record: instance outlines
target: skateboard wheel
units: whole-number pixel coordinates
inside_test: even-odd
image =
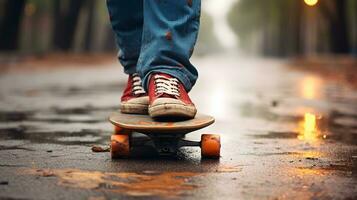
[[[207,158],[219,158],[220,156],[220,151],[221,145],[220,140],[220,136],[215,134],[204,134],[202,135],[201,136],[201,156]]]
[[[119,135],[124,135],[122,134],[127,135],[131,133],[132,132],[128,130],[120,127],[118,126],[114,126],[114,134]]]
[[[111,155],[112,159],[116,158],[120,158],[129,156],[130,152],[129,135],[112,135],[111,138]]]

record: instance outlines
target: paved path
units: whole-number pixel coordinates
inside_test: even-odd
[[[357,199],[357,93],[352,91],[346,86],[327,81],[316,75],[288,70],[281,61],[237,58],[233,57],[194,58],[194,62],[200,69],[200,79],[191,94],[200,111],[216,116],[216,124],[188,136],[192,139],[199,140],[201,133],[220,133],[222,137],[222,156],[220,160],[200,160],[200,149],[190,148],[184,149],[174,158],[157,158],[151,148],[133,150],[136,156],[130,159],[111,161],[109,153],[93,153],[90,146],[96,145],[107,146],[113,128],[106,120],[109,113],[118,107],[120,94],[126,80],[119,67],[115,63],[99,68],[79,68],[37,72],[21,72],[0,75],[0,199],[154,199],[158,198],[218,199]]]

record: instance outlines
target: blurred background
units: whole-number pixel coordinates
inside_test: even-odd
[[[233,52],[240,54],[280,57],[314,56],[324,54],[343,54],[353,56],[357,56],[357,1],[353,0],[248,0],[227,0],[223,2],[212,0],[202,0],[202,23],[195,56],[201,56],[223,52]],[[2,64],[10,59],[19,59],[19,56],[42,56],[55,53],[84,54],[89,53],[112,53],[116,50],[106,8],[106,3],[102,0],[53,0],[49,1],[37,0],[0,0],[0,48]]]
[[[199,112],[214,116],[216,121],[212,126],[189,135],[189,139],[199,141],[202,133],[217,133],[222,135],[222,158],[217,162],[200,160],[200,149],[184,150],[178,160],[127,159],[112,162],[109,155],[91,152],[92,145],[99,145],[108,150],[113,127],[107,120],[109,114],[118,109],[121,93],[126,85],[127,79],[116,57],[117,52],[106,6],[106,0],[0,0],[0,199],[120,199],[132,195],[136,199],[159,194],[183,193],[183,198],[196,199],[357,199],[357,15],[357,0],[202,0],[201,27],[192,62],[199,70],[199,79],[190,94]],[[162,172],[204,172],[187,185],[179,185],[176,177],[172,183],[179,189],[159,185],[160,180],[165,184],[172,181],[163,173],[164,179],[147,183],[155,183],[153,190],[135,179],[145,173],[155,175]],[[53,172],[37,170],[34,177],[19,172],[23,169],[53,169]],[[117,187],[131,182],[138,188],[137,184],[146,190],[129,190]],[[90,172],[82,171],[85,176],[76,179],[77,170],[97,170],[93,180]],[[105,172],[138,172],[120,177]],[[61,173],[73,177],[60,180]],[[68,173],[59,169],[73,169]]]

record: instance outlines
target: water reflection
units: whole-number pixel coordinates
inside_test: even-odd
[[[319,129],[317,125],[317,117],[315,114],[311,113],[306,113],[304,114],[304,118],[303,120],[299,122],[299,128],[298,133],[299,131],[298,139],[303,140],[309,142],[313,142],[317,140],[321,135],[321,131]]]
[[[217,119],[223,119],[228,116],[230,116],[228,112],[229,112],[229,102],[227,98],[230,93],[229,92],[230,88],[229,87],[224,81],[220,81],[213,87],[211,89],[208,101],[208,109],[209,107],[208,113],[213,116]]]
[[[322,83],[321,79],[315,76],[305,76],[301,83],[301,94],[303,98],[310,99],[317,99],[322,95],[320,95]]]

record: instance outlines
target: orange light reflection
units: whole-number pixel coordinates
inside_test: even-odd
[[[320,135],[321,133],[317,125],[317,118],[315,114],[309,113],[305,113],[303,121],[302,120],[299,124],[299,132],[298,139],[310,142],[316,141]]]
[[[311,76],[307,76],[302,80],[301,87],[301,92],[303,97],[307,99],[316,99],[320,97],[321,83],[322,85],[321,79],[317,78],[319,77]]]

